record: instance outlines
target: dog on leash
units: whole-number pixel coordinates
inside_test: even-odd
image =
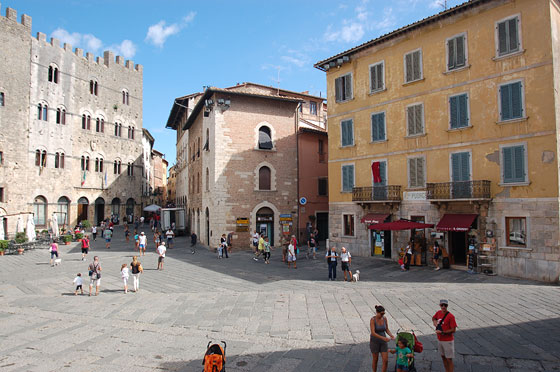
[[[360,279],[360,271],[358,270],[356,270],[354,274],[352,276],[352,281],[354,282],[358,282]]]
[[[58,258],[54,260],[54,264],[55,266],[60,265],[62,260],[61,258]]]

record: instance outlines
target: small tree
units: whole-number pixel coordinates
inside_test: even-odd
[[[82,222],[81,220],[82,226],[86,229],[92,228],[90,227],[92,226],[91,223],[88,221],[90,220],[83,220]]]
[[[15,234],[17,235],[16,236],[15,241],[17,244],[21,244],[27,242],[28,239],[26,233],[24,232],[19,232]]]

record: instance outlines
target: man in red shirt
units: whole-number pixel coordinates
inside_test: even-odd
[[[448,310],[448,300],[442,299],[440,302],[440,309],[432,318],[432,319],[436,332],[438,340],[438,351],[440,352],[446,372],[453,372],[454,370],[453,360],[454,354],[454,335],[457,325],[454,316]]]

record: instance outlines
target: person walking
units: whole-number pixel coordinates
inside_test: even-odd
[[[97,226],[93,225],[92,228],[92,237],[94,241],[96,241],[97,233]]]
[[[440,302],[440,310],[436,312],[432,319],[432,320],[438,340],[438,350],[441,356],[443,363],[446,372],[453,372],[454,370],[453,360],[454,356],[454,335],[457,325],[454,315],[448,311],[448,300],[442,299]]]
[[[382,372],[386,372],[388,364],[388,341],[396,339],[389,329],[384,307],[380,305],[375,306],[376,313],[377,314],[370,319],[370,340],[369,344],[372,355],[372,368],[373,372],[377,372],[377,367],[379,356],[381,353],[382,363]]]
[[[220,258],[223,258],[225,252],[225,257],[228,258],[229,258],[227,250],[227,241],[226,234],[222,234],[221,238],[220,239],[220,245],[219,254]]]
[[[195,232],[192,232],[191,237],[191,254],[195,254],[196,252],[197,236]]]
[[[260,235],[257,245],[257,252],[256,250],[255,255],[253,258],[255,261],[258,261],[258,257],[264,253],[264,235]]]
[[[158,259],[158,264],[157,269],[159,270],[163,270],[164,261],[166,250],[165,242],[161,242],[157,249],[157,252],[159,256]]]
[[[123,281],[124,287],[124,292],[125,294],[128,293],[128,286],[129,274],[129,270],[127,265],[126,263],[121,265],[121,277]]]
[[[109,249],[110,249],[111,241],[113,233],[113,232],[110,228],[106,228],[104,232],[104,236],[106,244],[106,248]]]
[[[265,264],[269,264],[270,262],[271,251],[271,247],[269,242],[269,238],[267,237],[265,237],[264,248],[264,258]]]
[[[292,263],[293,263],[295,270],[297,267],[297,258],[296,254],[295,247],[294,245],[290,243],[288,247],[287,254],[288,267],[289,269]]]
[[[75,290],[75,295],[79,294],[78,293],[78,290],[80,290],[82,295],[83,295],[83,280],[81,276],[81,273],[78,273],[73,282],[76,285]]]
[[[154,240],[153,238],[156,247],[158,247],[160,244],[162,237],[161,238],[161,234],[157,229],[153,231],[154,233]]]
[[[413,239],[411,239],[405,249],[405,269],[403,269],[407,271],[410,269],[410,265],[412,258],[412,248],[414,243]]]
[[[139,237],[139,247],[140,255],[144,257],[145,253],[147,246],[147,238],[144,232],[141,232],[140,236]]]
[[[86,261],[86,257],[89,251],[90,245],[90,241],[87,235],[84,235],[82,239],[81,244],[82,261]]]
[[[434,242],[433,251],[433,261],[435,268],[434,270],[436,271],[440,270],[439,263],[439,258],[441,254],[441,249],[437,240]]]
[[[93,285],[95,284],[96,289],[95,294],[96,297],[99,293],[101,273],[101,267],[99,263],[99,258],[98,256],[94,256],[93,261],[88,267],[90,279],[89,290],[89,296],[91,296],[92,292]]]
[[[329,280],[335,281],[336,279],[336,274],[337,260],[339,256],[337,252],[336,251],[336,247],[333,246],[330,251],[327,250],[326,256],[328,264],[329,276]]]
[[[54,239],[53,240],[49,249],[50,255],[50,265],[51,267],[54,266],[54,257],[59,258],[58,247],[59,249],[58,245]]]
[[[138,230],[134,230],[134,236],[135,246],[135,250],[138,251],[139,249],[139,235],[137,231]]]
[[[311,233],[309,238],[308,241],[308,250],[306,256],[307,260],[308,259],[311,257],[314,259],[316,259],[316,242],[315,237],[313,233]]]
[[[142,272],[143,274],[143,269],[141,263],[138,261],[137,256],[133,256],[133,259],[130,265],[130,270],[132,274],[133,278],[133,291],[136,292],[139,290],[139,277]]]
[[[129,241],[130,232],[128,226],[129,225],[125,225],[124,230],[125,237],[127,244]]]
[[[144,223],[145,219],[144,216],[141,216],[140,219],[140,223],[142,227],[144,227]]]
[[[228,253],[231,253],[232,251],[232,245],[233,237],[234,233],[233,232],[229,232],[227,236],[227,249]]]
[[[341,260],[341,268],[343,272],[344,276],[344,281],[351,281],[350,282],[354,279],[353,278],[351,270],[351,254],[347,250],[345,247],[342,247],[340,256]],[[349,274],[348,280],[347,279],[347,274]]]
[[[252,243],[255,255],[257,254],[258,250],[258,244],[260,236],[258,232],[255,230],[252,236]]]
[[[173,247],[173,239],[175,235],[172,229],[170,227],[165,234],[166,236],[167,241],[167,245],[171,250]]]

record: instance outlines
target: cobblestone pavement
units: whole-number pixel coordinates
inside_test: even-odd
[[[0,371],[200,371],[202,358],[208,340],[227,341],[227,371],[282,371],[371,371],[371,356],[369,350],[369,321],[377,303],[386,306],[390,329],[413,328],[424,345],[424,352],[415,356],[418,371],[443,371],[430,321],[440,298],[447,298],[459,325],[456,335],[456,371],[560,371],[560,287],[533,282],[444,270],[435,272],[429,268],[412,268],[410,272],[400,272],[396,264],[379,259],[355,258],[352,268],[361,270],[361,282],[351,283],[342,282],[340,270],[337,282],[328,282],[325,259],[307,260],[301,253],[297,270],[288,270],[277,251],[273,252],[271,265],[253,261],[249,252],[234,252],[229,259],[217,260],[215,254],[201,248],[192,256],[185,237],[176,238],[176,248],[168,250],[164,271],[156,271],[157,259],[152,242],[141,261],[145,269],[139,293],[123,294],[119,265],[132,261],[133,245],[124,241],[121,227],[117,229],[111,250],[107,250],[100,239],[94,242],[87,262],[82,262],[78,244],[61,247],[62,266],[49,267],[47,250],[30,251],[21,256],[13,255],[0,257]],[[101,293],[98,297],[74,296],[72,280],[79,271],[87,281],[87,265],[94,254],[100,256],[103,270]],[[390,366],[395,366],[391,355]]]

